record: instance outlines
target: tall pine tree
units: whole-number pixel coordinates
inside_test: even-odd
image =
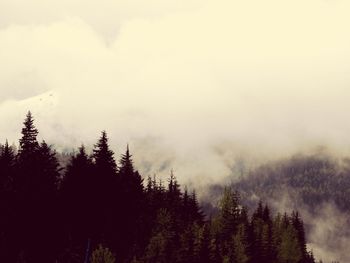
[[[72,156],[66,170],[60,191],[61,203],[61,219],[64,224],[65,230],[64,232],[65,236],[65,246],[69,247],[69,251],[78,251],[82,254],[87,241],[92,235],[93,224],[91,218],[91,213],[93,210],[92,204],[94,185],[92,180],[93,172],[93,165],[92,160],[87,154],[84,146],[83,145],[78,149],[78,153]],[[65,253],[64,257],[69,258],[75,253]]]
[[[143,190],[143,180],[138,172],[134,168],[132,157],[129,150],[129,145],[127,145],[126,153],[121,156],[118,175],[121,197],[123,200],[121,206],[123,213],[123,221],[122,223],[123,227],[121,231],[124,241],[124,250],[126,253],[126,257],[130,256],[128,254],[140,254],[146,244],[146,241],[143,236],[145,232],[142,228],[142,215],[146,212],[144,209],[146,199]],[[139,247],[135,244],[144,244]],[[133,249],[128,251],[127,248],[132,248]]]
[[[42,261],[51,262],[54,256],[54,252],[57,248],[57,232],[59,223],[57,220],[57,204],[56,193],[58,180],[60,175],[58,162],[54,151],[44,142],[39,144],[37,140],[38,131],[35,127],[33,118],[31,112],[28,112],[25,120],[21,138],[17,161],[18,170],[16,174],[14,187],[20,203],[17,214],[18,220],[18,238],[21,243],[22,257],[29,262],[35,262]]]
[[[13,179],[15,172],[15,154],[13,149],[9,145],[7,139],[5,145],[1,147],[0,156],[0,222],[0,262],[10,262],[14,260],[15,249],[16,245],[16,241],[13,234],[16,228],[14,215],[15,209],[17,205],[15,201],[15,197],[13,191]]]

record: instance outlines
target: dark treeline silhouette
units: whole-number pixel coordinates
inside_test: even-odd
[[[73,154],[67,167],[61,170],[55,151],[45,141],[38,143],[37,138],[38,132],[34,125],[30,111],[25,120],[18,152],[6,142],[2,147],[0,154],[0,262],[70,262],[109,262],[154,263],[158,262],[195,263],[311,263],[315,262],[313,255],[306,248],[306,241],[303,223],[298,213],[271,215],[269,207],[261,202],[250,217],[246,208],[242,206],[239,194],[230,188],[225,189],[216,215],[209,219],[204,216],[198,203],[196,193],[181,188],[172,171],[167,182],[148,177],[145,183],[140,174],[135,170],[129,148],[117,163],[109,146],[106,131],[102,133],[90,156],[82,145],[76,154]]]
[[[336,206],[339,210],[346,213],[350,212],[350,196],[347,191],[350,187],[350,159],[346,158],[338,159],[324,153],[315,153],[311,154],[299,154],[286,159],[266,163],[250,171],[240,180],[233,185],[234,188],[239,190],[241,194],[248,197],[254,193],[265,200],[280,198],[283,194],[288,193],[291,199],[295,201],[295,205],[304,204],[310,212],[317,212],[319,206],[326,202],[330,202]]]

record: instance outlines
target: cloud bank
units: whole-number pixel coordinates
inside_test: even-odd
[[[182,183],[198,186],[225,181],[228,175],[237,174],[242,170],[258,164],[265,159],[280,158],[292,152],[325,145],[337,153],[348,154],[350,147],[350,126],[348,114],[350,110],[350,2],[345,0],[251,0],[247,1],[209,0],[117,0],[63,0],[59,1],[35,0],[0,0],[0,141],[16,142],[20,136],[21,124],[28,109],[33,112],[41,136],[61,150],[77,147],[82,143],[92,147],[102,130],[108,131],[114,151],[119,155],[129,141],[137,166],[145,176],[157,174],[164,178],[172,167]],[[326,216],[337,214],[333,207],[326,207],[310,238],[315,253],[325,259],[341,257],[349,243],[347,236],[340,242],[334,236],[345,223]],[[339,250],[325,248],[324,244],[338,244]]]

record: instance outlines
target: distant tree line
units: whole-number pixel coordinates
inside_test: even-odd
[[[303,221],[298,213],[271,215],[269,207],[261,202],[249,217],[246,207],[242,206],[239,194],[230,188],[225,189],[218,207],[218,213],[211,218],[206,218],[201,209],[194,191],[182,190],[174,174],[170,174],[168,181],[164,182],[150,177],[144,182],[140,174],[135,170],[129,148],[117,163],[109,146],[106,131],[102,133],[90,156],[82,145],[77,153],[73,154],[67,167],[62,171],[55,152],[45,141],[37,142],[38,131],[35,127],[33,117],[29,111],[25,119],[18,151],[14,150],[7,142],[1,147],[0,156],[0,262],[37,263],[63,262],[67,263],[80,262],[103,263],[125,262],[140,263],[308,263],[315,263],[312,253],[307,251]]]
[[[330,203],[340,211],[346,213],[350,212],[350,158],[337,158],[329,154],[320,152],[310,154],[298,154],[291,157],[266,163],[248,171],[237,181],[232,184],[233,188],[238,190],[242,196],[246,201],[254,194],[267,201],[280,199],[282,195],[288,194],[291,207],[298,207],[302,204],[307,210],[315,215],[325,203]],[[220,192],[223,187],[216,186],[211,186],[210,192]],[[245,203],[250,207],[255,204]]]

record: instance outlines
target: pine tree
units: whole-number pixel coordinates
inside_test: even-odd
[[[86,260],[93,262],[116,262],[114,254],[118,255],[118,262],[161,263],[287,263],[315,263],[313,253],[306,250],[306,240],[303,222],[298,212],[293,212],[291,216],[278,214],[272,221],[269,207],[260,202],[250,219],[247,209],[240,204],[240,195],[230,188],[226,188],[220,201],[217,215],[205,222],[195,191],[189,193],[186,187],[183,192],[172,170],[168,183],[149,177],[144,190],[142,177],[135,168],[128,146],[121,158],[119,167],[115,161],[113,152],[109,146],[106,132],[102,132],[91,157],[87,154],[84,146],[80,147],[78,153],[72,156],[63,178],[55,150],[44,141],[39,144],[37,140],[38,131],[35,127],[32,115],[28,112],[24,124],[18,153],[6,143],[0,150],[0,262],[82,262],[84,255]],[[90,243],[94,247],[98,244],[102,244],[95,249],[90,258]]]
[[[242,212],[242,208],[240,205],[239,200],[240,198],[238,193],[230,188],[225,188],[223,195],[219,203],[219,213],[217,217],[213,220],[212,225],[212,245],[215,253],[212,253],[215,262],[221,261],[224,262],[232,262],[234,259],[234,242],[233,238],[237,233],[238,227],[240,224]]]
[[[117,166],[114,157],[114,152],[110,149],[106,132],[102,131],[101,135],[93,151],[94,168],[91,183],[93,187],[91,194],[91,212],[90,216],[92,223],[92,229],[93,235],[91,238],[96,242],[101,242],[107,240],[107,243],[112,249],[114,245],[113,236],[117,236],[118,234],[115,228],[120,227],[119,221],[118,208],[120,209],[118,201],[120,197],[120,188],[117,182],[117,178],[116,174],[117,170]]]
[[[144,210],[146,202],[143,190],[143,180],[138,172],[134,168],[132,157],[129,150],[129,145],[127,145],[126,153],[122,155],[120,162],[118,174],[118,180],[120,187],[121,198],[124,200],[121,204],[123,214],[121,234],[124,240],[123,249],[124,252],[132,253],[128,250],[133,247],[135,253],[140,253],[140,252],[146,244],[146,242],[144,235],[149,231],[142,229],[141,225],[142,217],[146,211]],[[137,242],[141,247],[136,246]]]
[[[22,198],[26,199],[25,195],[31,195],[31,197],[37,192],[36,186],[38,183],[38,175],[40,167],[40,160],[38,155],[39,145],[37,139],[38,131],[34,125],[34,120],[30,111],[29,111],[24,122],[24,126],[22,129],[22,136],[19,141],[20,147],[18,153],[17,159],[17,163],[18,171],[14,179],[14,185],[15,189]]]
[[[0,223],[0,262],[9,262],[14,261],[15,240],[13,234],[16,228],[15,220],[14,216],[15,210],[17,206],[13,190],[13,179],[15,172],[15,155],[13,149],[8,144],[7,139],[5,145],[1,147],[0,158]]]
[[[22,129],[22,137],[19,142],[20,144],[19,154],[20,158],[28,157],[26,156],[32,154],[39,148],[39,144],[37,140],[38,131],[35,127],[34,124],[34,120],[30,111],[26,114],[26,118],[24,122],[24,126]]]
[[[7,139],[5,145],[1,147],[0,160],[0,193],[11,191],[13,187],[13,181],[15,165],[15,154],[13,149],[9,145]]]
[[[120,168],[119,173],[123,175],[130,175],[134,173],[134,170],[132,158],[131,159],[132,155],[130,153],[129,149],[129,145],[127,145],[127,148],[125,154],[122,155],[120,162]]]
[[[193,227],[194,235],[194,246],[193,250],[194,254],[194,262],[199,263],[207,263],[211,262],[210,257],[210,230],[210,226],[208,223],[201,225],[194,223]]]
[[[237,227],[239,223],[241,212],[241,207],[239,203],[240,198],[238,193],[234,191],[230,188],[225,188],[224,193],[219,205],[220,209],[219,220],[220,228],[219,232],[221,241],[229,241],[231,237],[235,234]]]
[[[180,189],[180,185],[178,183],[175,175],[174,174],[173,170],[171,170],[170,175],[167,191],[167,209],[171,212],[175,214],[180,214],[180,210],[182,205],[182,194]]]
[[[271,221],[269,209],[267,205],[264,207],[262,202],[260,201],[256,210],[253,214],[251,224],[251,250],[252,262],[256,262],[267,263],[271,261],[274,256],[272,240],[272,221]]]
[[[93,156],[95,163],[97,173],[99,173],[99,176],[113,176],[115,175],[117,170],[117,166],[115,160],[113,156],[114,155],[113,151],[109,149],[109,147],[107,135],[106,131],[102,131],[101,136],[93,151]]]
[[[189,212],[191,220],[192,223],[197,222],[195,223],[202,224],[203,224],[204,220],[204,216],[203,213],[200,208],[199,205],[197,198],[196,192],[194,189],[189,197],[188,204],[189,202]]]
[[[138,172],[139,171],[135,171],[133,163],[132,156],[129,151],[129,145],[127,145],[127,149],[125,154],[122,155],[120,162],[120,168],[118,173],[121,183],[121,185],[124,189],[127,192],[134,198],[139,200],[142,196],[143,190],[143,180],[141,176]]]
[[[115,257],[113,254],[109,249],[104,247],[100,244],[93,252],[91,256],[91,263],[115,263],[116,261]]]
[[[185,227],[194,223],[196,223],[202,225],[204,221],[204,216],[199,206],[197,199],[196,192],[193,190],[191,194],[189,196],[188,191],[186,186],[183,194],[182,197],[182,205],[181,214],[184,226]]]
[[[260,200],[258,204],[258,206],[256,210],[254,212],[252,216],[252,221],[257,220],[255,219],[260,219],[264,220],[264,210],[262,201]]]
[[[183,223],[183,224],[187,226],[190,222],[191,214],[190,216],[190,211],[189,196],[187,186],[185,186],[185,187],[182,199],[183,205],[182,203],[183,209],[182,217]]]
[[[67,188],[72,188],[70,189],[72,192],[82,187],[88,185],[88,181],[91,180],[91,175],[93,166],[91,158],[87,155],[86,150],[83,144],[78,150],[78,154],[71,156],[70,161],[67,167],[65,175],[63,179],[62,189],[68,191]]]
[[[35,262],[42,261],[50,262],[53,258],[57,245],[60,222],[57,219],[57,186],[60,175],[58,162],[54,151],[44,142],[39,144],[37,140],[38,132],[34,125],[34,121],[30,111],[26,117],[22,131],[22,137],[20,140],[20,148],[18,153],[17,164],[18,168],[15,176],[14,185],[19,203],[17,212],[18,238],[23,245],[21,249],[25,258],[29,262]]]
[[[278,255],[277,253],[278,262],[283,263],[298,263],[301,259],[302,261],[302,255],[300,245],[299,245],[297,233],[294,228],[290,225],[288,225],[283,231],[281,237],[281,242],[278,248]]]
[[[303,260],[306,261],[308,256],[306,246],[306,242],[304,226],[299,214],[297,211],[293,211],[291,217],[291,222],[293,226],[297,233],[298,240],[300,248],[301,248],[301,252]]]
[[[158,213],[156,224],[151,238],[147,247],[145,251],[144,260],[145,263],[151,263],[155,262],[160,263],[170,263],[175,262],[177,252],[176,250],[176,246],[174,241],[176,233],[174,226],[174,221],[170,213],[165,209],[160,209]]]
[[[46,195],[51,195],[55,194],[57,189],[60,182],[60,172],[61,168],[56,157],[56,152],[52,150],[50,146],[44,141],[39,146],[38,152],[40,163],[41,184],[43,188],[42,190],[46,192]]]
[[[248,253],[247,234],[245,226],[242,224],[238,226],[237,233],[234,235],[233,240],[233,253],[234,251],[233,257],[233,261],[231,262],[240,263],[247,263],[249,260]]]
[[[91,159],[86,152],[84,145],[82,145],[78,150],[77,154],[71,156],[70,161],[67,167],[62,183],[61,189],[62,211],[62,215],[70,215],[70,217],[66,217],[62,216],[62,221],[65,225],[67,247],[84,247],[87,239],[92,236],[93,223],[90,215],[93,209],[92,204],[94,189],[94,184],[92,180],[93,172],[93,164]]]
[[[183,263],[193,263],[194,261],[194,238],[195,240],[193,225],[188,225],[183,227],[185,228],[180,230],[182,231],[181,232],[179,236],[179,247],[178,249],[176,262]]]

